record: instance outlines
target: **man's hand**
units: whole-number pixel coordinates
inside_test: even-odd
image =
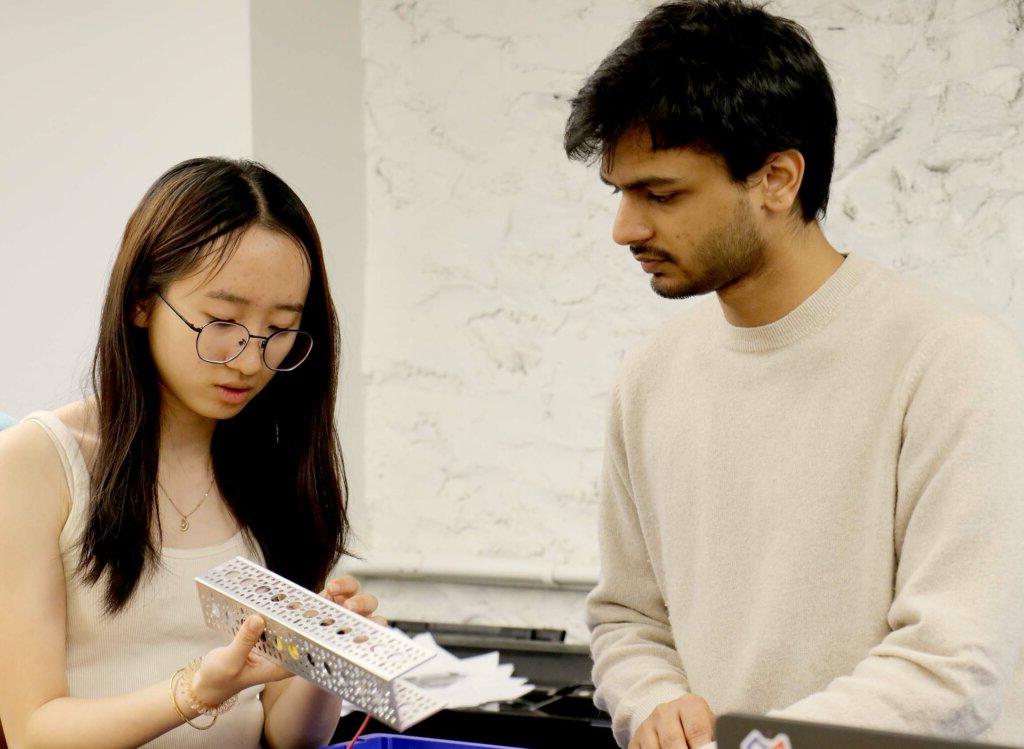
[[[714,741],[715,716],[704,699],[694,695],[685,695],[678,699],[658,705],[649,716],[638,728],[628,745],[628,749],[696,749]]]

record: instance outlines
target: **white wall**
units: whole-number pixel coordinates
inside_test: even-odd
[[[596,565],[595,516],[606,393],[621,354],[682,304],[655,298],[636,264],[608,238],[615,204],[593,169],[566,162],[560,144],[569,100],[589,72],[653,3],[634,0],[458,0],[400,3],[363,1],[368,189],[368,231],[365,332],[367,503],[372,509],[372,560],[453,558],[468,569],[494,558],[548,564]],[[828,232],[835,244],[951,289],[1006,317],[1024,336],[1024,98],[1021,87],[1024,22],[1014,4],[991,0],[940,0],[894,3],[889,0],[776,0],[771,9],[806,24],[834,75],[842,115]],[[390,615],[569,627],[573,638],[584,637],[579,594],[381,582],[375,584]]]
[[[211,153],[264,158],[306,198],[326,238],[330,270],[348,339],[347,400],[340,413],[353,473],[359,550],[373,566],[416,558],[421,565],[486,570],[512,566],[595,568],[595,514],[606,396],[619,356],[681,305],[654,297],[640,271],[608,238],[615,202],[592,169],[566,162],[560,144],[569,99],[587,74],[652,3],[638,0],[345,0],[285,4],[262,0],[247,2],[8,3],[0,33],[0,138],[6,154],[0,208],[0,298],[5,321],[0,409],[18,415],[74,398],[94,341],[99,300],[124,221],[147,186],[168,166],[188,156]],[[1024,332],[1024,98],[1024,22],[1014,4],[993,0],[865,0],[776,0],[772,8],[807,25],[830,66],[840,99],[841,130],[828,233],[836,244],[973,298]],[[389,617],[568,627],[574,640],[584,638],[580,593],[372,580]],[[353,45],[361,38],[365,82]]]
[[[100,306],[111,264],[127,218],[149,185],[172,164],[197,155],[249,156],[252,145],[248,0],[177,0],[167,3],[110,0],[38,2],[5,0],[0,25],[0,142],[3,146],[3,184],[0,196],[0,298],[4,321],[0,363],[0,410],[19,417],[38,408],[50,408],[82,396],[95,341]]]
[[[332,294],[339,314],[342,337],[342,360],[337,418],[345,457],[351,499],[349,516],[354,530],[352,544],[360,547],[360,536],[369,523],[364,502],[363,477],[364,397],[361,368],[364,294],[366,202],[362,104],[363,84],[359,3],[348,0],[307,0],[287,3],[276,0],[251,0],[253,111],[253,156],[277,173],[295,190],[312,214],[321,237]]]

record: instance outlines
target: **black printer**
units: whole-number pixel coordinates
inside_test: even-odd
[[[565,630],[404,621],[393,621],[393,625],[410,636],[429,631],[437,644],[461,658],[497,650],[501,662],[513,664],[515,676],[526,677],[536,688],[519,699],[471,708],[445,709],[409,729],[405,735],[459,741],[506,745],[528,749],[563,749],[567,747],[586,747],[590,749],[618,749],[611,732],[610,716],[593,706],[592,661],[586,645],[565,644]],[[342,718],[332,741],[338,743],[350,739],[363,720],[363,714],[351,714]],[[372,719],[365,733],[395,733],[391,729]]]

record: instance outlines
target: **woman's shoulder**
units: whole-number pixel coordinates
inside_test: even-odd
[[[66,520],[71,504],[71,498],[62,461],[58,450],[47,433],[31,422],[22,422],[0,432],[0,516],[17,525],[17,518],[23,514],[36,515],[39,519],[50,516],[59,531]],[[52,502],[41,501],[47,497],[53,498]]]
[[[98,415],[95,398],[89,398],[71,403],[52,411],[68,429],[74,437],[88,466],[92,465],[99,446]]]

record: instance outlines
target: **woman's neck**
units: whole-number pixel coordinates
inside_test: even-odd
[[[172,395],[164,391],[161,403],[160,434],[160,456],[161,462],[169,460],[179,465],[187,465],[195,463],[208,464],[210,457],[211,443],[217,420],[201,416],[190,409]]]

